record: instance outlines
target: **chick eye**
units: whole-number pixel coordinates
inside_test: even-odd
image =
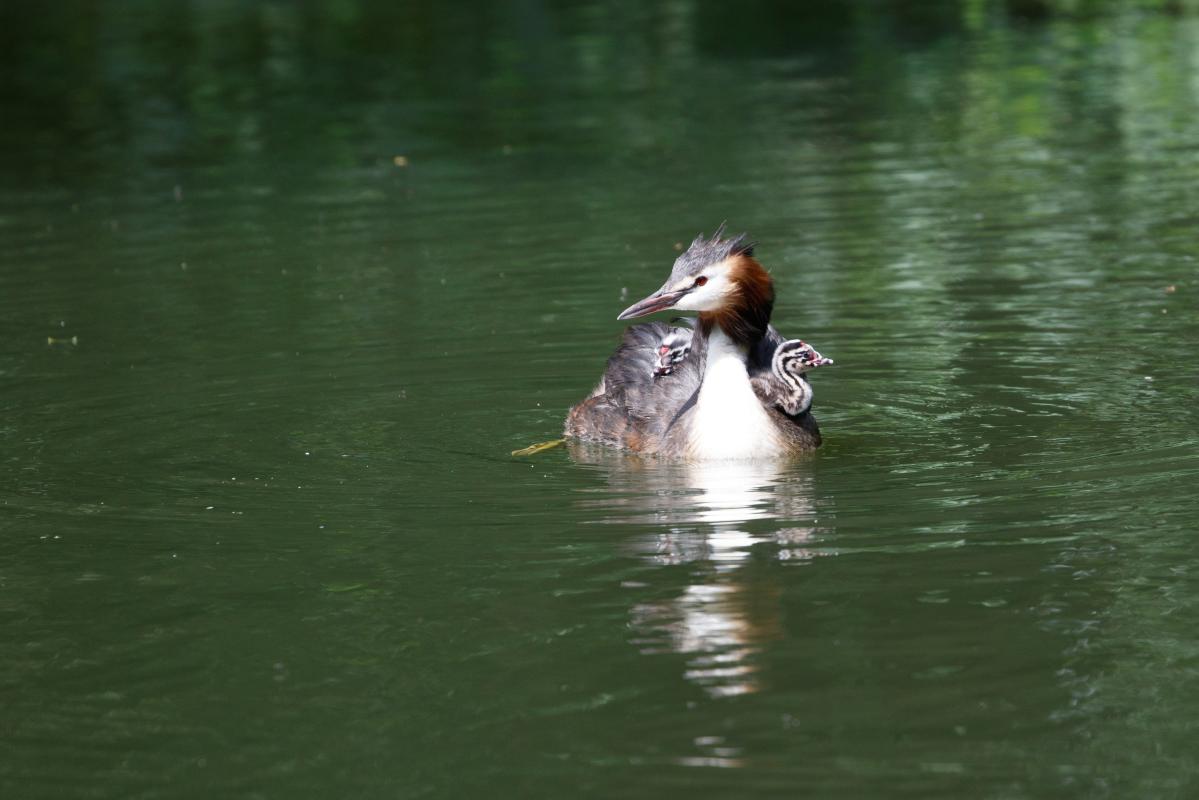
[[[708,280],[706,276],[700,276],[695,279],[694,284],[695,287],[700,287],[705,285]]]

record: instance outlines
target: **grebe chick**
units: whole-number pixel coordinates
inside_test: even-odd
[[[657,346],[656,351],[658,355],[657,362],[654,367],[654,377],[659,377],[671,374],[677,365],[682,362],[690,351],[695,320],[690,318],[675,318],[671,323],[684,322],[692,326],[688,328],[678,327],[671,327],[670,331]]]
[[[602,443],[639,453],[691,459],[772,458],[814,449],[822,443],[818,427],[809,410],[790,416],[759,399],[750,377],[771,371],[775,350],[785,340],[769,324],[774,301],[773,280],[753,255],[753,247],[744,234],[724,239],[722,226],[709,240],[700,234],[676,261],[663,287],[619,314],[620,321],[670,309],[700,312],[690,345],[676,362],[671,355],[674,344],[664,353],[659,350],[672,334],[672,327],[659,322],[631,325],[610,359],[596,390],[568,412],[565,436]],[[662,371],[664,357],[669,371]]]
[[[810,345],[800,340],[788,340],[778,345],[773,355],[770,373],[759,373],[751,378],[754,391],[763,403],[777,407],[790,416],[797,416],[809,410],[813,397],[813,391],[803,374],[818,367],[833,364],[833,359],[823,356]]]

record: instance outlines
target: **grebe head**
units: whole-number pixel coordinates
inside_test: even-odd
[[[617,319],[624,320],[667,309],[677,309],[717,314],[739,306],[752,307],[755,316],[763,314],[768,320],[773,301],[773,288],[769,275],[753,258],[753,245],[744,234],[722,239],[723,225],[707,240],[700,234],[675,261],[670,276],[659,290],[623,311]]]
[[[779,344],[775,351],[772,361],[772,368],[780,379],[788,382],[783,373],[798,376],[818,367],[834,364],[833,359],[823,356],[810,345],[801,340],[787,340]]]

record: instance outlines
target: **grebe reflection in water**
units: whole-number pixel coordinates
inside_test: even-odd
[[[569,447],[574,460],[601,466],[609,483],[599,499],[592,495],[577,501],[599,514],[598,522],[650,525],[653,530],[630,541],[627,547],[646,563],[665,568],[687,564],[687,585],[677,596],[632,604],[630,611],[632,642],[645,655],[676,653],[688,656],[684,676],[715,697],[757,692],[762,683],[755,657],[763,644],[782,635],[778,583],[772,570],[751,566],[752,548],[772,548],[777,560],[803,564],[829,551],[819,545],[829,530],[819,527],[811,475],[785,463],[761,460],[670,463],[627,456],[602,448],[574,443]],[[661,576],[665,581],[679,574],[672,571]],[[782,520],[782,527],[769,524],[767,520]],[[655,572],[645,576],[656,583]]]

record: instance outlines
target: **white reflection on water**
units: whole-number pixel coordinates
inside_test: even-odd
[[[587,507],[606,512],[599,522],[640,523],[651,529],[629,543],[634,554],[662,568],[688,565],[689,583],[678,596],[633,605],[630,611],[633,642],[645,654],[677,653],[688,656],[684,677],[716,697],[753,693],[762,687],[756,655],[765,642],[782,636],[775,577],[759,555],[769,551],[774,559],[804,563],[825,552],[816,546],[827,530],[818,527],[812,478],[802,465],[774,461],[677,464],[649,461],[578,447],[571,450],[575,459],[601,466],[609,486],[579,501]]]

